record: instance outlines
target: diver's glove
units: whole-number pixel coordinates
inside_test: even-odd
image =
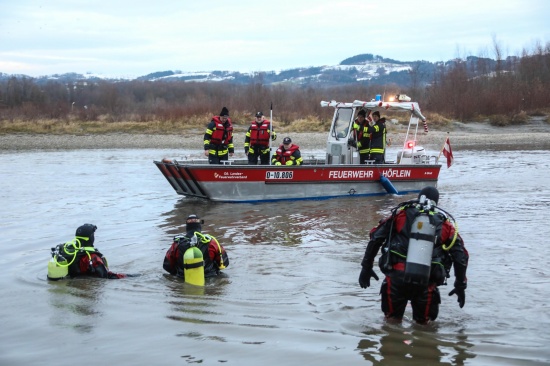
[[[370,287],[370,281],[371,277],[372,277],[378,281],[379,279],[378,277],[372,268],[367,267],[363,267],[359,277],[359,283],[361,287],[365,289],[366,288]]]
[[[451,296],[455,294],[457,295],[457,301],[459,304],[460,308],[464,308],[463,307],[465,303],[465,292],[466,286],[460,286],[462,285],[457,286],[456,282],[454,289],[447,295]]]
[[[288,165],[293,165],[294,164],[292,160],[287,161],[285,164]]]
[[[276,162],[275,164],[276,166],[280,166],[282,164],[280,162]]]

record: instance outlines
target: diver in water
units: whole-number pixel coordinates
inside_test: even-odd
[[[171,274],[183,278],[186,282],[197,285],[204,285],[204,279],[210,277],[214,277],[220,274],[220,270],[225,269],[229,264],[228,256],[225,250],[219,243],[216,238],[210,235],[202,233],[202,224],[205,222],[197,216],[193,214],[186,219],[186,233],[182,234],[176,235],[172,244],[166,253],[163,264],[163,268]]]
[[[94,234],[98,226],[91,224],[85,224],[76,228],[75,238],[70,241],[52,248],[52,258],[48,265],[48,279],[52,280],[56,280],[64,278],[68,276],[72,278],[80,276],[91,276],[103,278],[115,279],[138,276],[118,273],[115,273],[109,270],[107,261],[101,252],[94,247]]]
[[[466,272],[469,256],[454,220],[452,216],[438,207],[439,193],[435,187],[428,186],[421,190],[417,200],[406,202],[392,209],[392,215],[380,221],[379,225],[370,231],[370,238],[362,262],[362,270],[359,277],[359,283],[362,288],[370,287],[370,278],[379,279],[373,269],[373,261],[381,247],[383,252],[379,259],[379,266],[385,277],[380,292],[382,298],[381,307],[387,319],[401,321],[403,317],[407,303],[411,302],[414,320],[421,325],[437,318],[439,309],[440,297],[438,286],[445,284],[449,275],[451,267],[454,267],[454,288],[448,296],[457,295],[459,306],[463,307],[465,303],[465,290],[467,286]]]

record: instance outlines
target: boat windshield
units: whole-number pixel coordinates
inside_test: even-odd
[[[353,108],[338,108],[332,134],[338,141],[340,138],[344,138],[348,136],[350,124],[353,114]]]

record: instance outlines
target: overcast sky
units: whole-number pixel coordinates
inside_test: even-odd
[[[522,49],[533,50],[537,44],[545,46],[550,40],[550,0],[451,0],[395,0],[391,1],[351,0],[332,1],[314,0],[235,0],[231,1],[197,0],[12,0],[0,0],[0,72],[36,76],[70,72],[99,74],[106,76],[133,77],[164,70],[200,71],[223,70],[247,72],[268,71],[312,66],[335,65],[347,58],[358,54],[369,53],[402,61],[426,60],[434,62],[472,55],[495,58],[493,43],[495,39],[504,55],[521,55]]]

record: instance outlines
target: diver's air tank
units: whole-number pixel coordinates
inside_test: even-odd
[[[52,253],[52,257],[48,263],[48,267],[47,278],[50,280],[59,280],[64,278],[68,276],[68,264],[66,259],[62,256],[57,253]]]
[[[184,276],[185,282],[193,285],[200,286],[205,286],[204,265],[203,254],[199,248],[192,246],[186,250],[183,256],[184,268]]]
[[[436,237],[435,236],[436,228],[430,221],[430,217],[425,212],[416,217],[412,225],[407,254],[405,270],[405,281],[416,284],[424,285],[428,284],[430,275],[432,254]]]

